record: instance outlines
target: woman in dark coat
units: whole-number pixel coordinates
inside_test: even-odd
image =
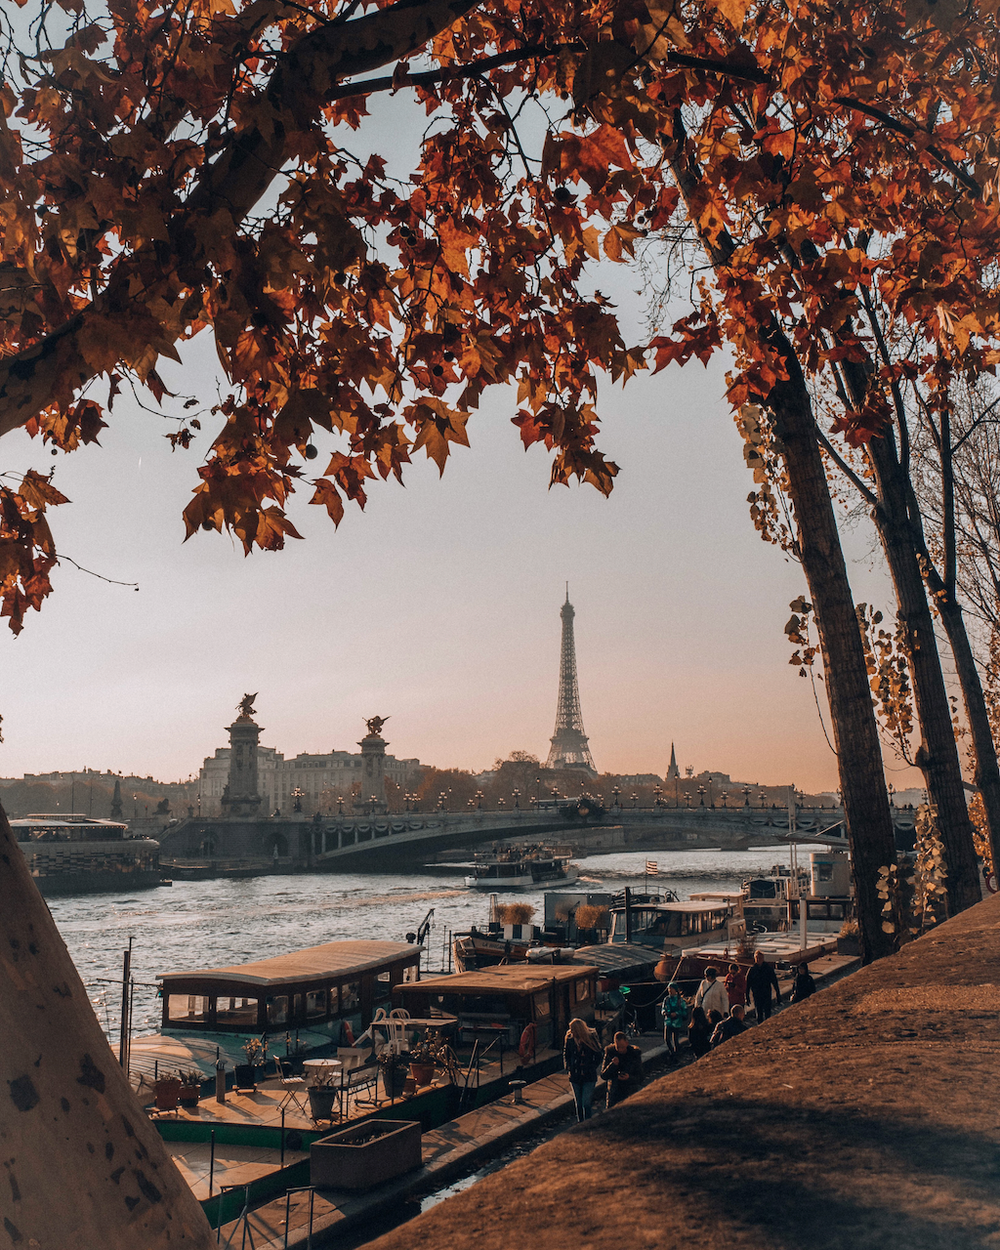
[[[700,1058],[711,1050],[711,1037],[712,1029],[703,1008],[697,1006],[692,1010],[688,1033],[690,1046],[695,1057]]]
[[[568,1072],[575,1103],[578,1123],[591,1117],[597,1075],[601,1062],[602,1051],[597,1036],[582,1019],[576,1018],[570,1021],[564,1042],[564,1069]]]

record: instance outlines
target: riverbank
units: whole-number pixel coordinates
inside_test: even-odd
[[[900,954],[858,972],[692,1064],[649,1085],[619,1109],[559,1136],[538,1150],[371,1244],[370,1250],[482,1250],[502,1227],[504,1244],[543,1245],[549,1250],[595,1250],[627,1238],[633,1246],[663,1248],[686,1245],[743,1250],[970,1250],[1000,1246],[998,1171],[1000,1083],[1000,897],[986,901],[905,948]]]

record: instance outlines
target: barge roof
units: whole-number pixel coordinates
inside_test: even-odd
[[[157,974],[162,981],[197,981],[227,983],[240,982],[253,986],[264,987],[301,981],[332,979],[367,971],[410,955],[419,954],[423,948],[414,944],[371,940],[353,940],[327,943],[271,958],[235,965],[206,969],[176,971]]]
[[[494,993],[498,991],[529,993],[550,987],[555,982],[579,979],[583,974],[594,974],[598,970],[592,965],[528,965],[520,963],[513,965],[499,965],[468,972],[425,979],[396,987],[405,994],[426,992],[447,993]]]

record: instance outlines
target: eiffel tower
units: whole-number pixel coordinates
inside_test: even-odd
[[[598,776],[583,727],[579,695],[575,653],[574,624],[575,611],[569,600],[567,583],[566,599],[561,609],[562,633],[559,687],[555,730],[546,764],[546,768],[575,769],[594,777]]]

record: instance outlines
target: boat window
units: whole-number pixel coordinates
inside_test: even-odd
[[[827,882],[833,880],[833,863],[828,861],[814,861],[814,866],[817,870],[817,879],[822,882]]]
[[[209,1012],[209,997],[200,995],[170,994],[168,998],[168,1020],[173,1023],[200,1024],[208,1024]]]
[[[266,1021],[268,1026],[284,1024],[288,1022],[289,1002],[288,996],[274,996],[266,999]]]
[[[749,898],[774,898],[778,896],[778,888],[775,882],[764,879],[751,880],[749,884]]]
[[[327,990],[315,990],[307,992],[305,999],[305,1014],[307,1019],[324,1018],[327,1013]]]
[[[589,980],[580,980],[575,983],[575,1002],[578,1003],[584,1002],[589,1000],[591,996],[591,988]]]
[[[411,983],[419,981],[419,964],[412,964],[407,966],[403,970],[403,983]]]
[[[357,1010],[360,1004],[360,983],[356,981],[342,984],[340,988],[341,994],[340,1013],[347,1014]]]
[[[257,998],[233,997],[219,997],[217,1001],[216,1018],[218,1024],[228,1026],[248,1026],[255,1029],[258,1019],[258,1002]]]
[[[300,993],[293,996],[292,1001],[292,1019],[296,1020],[300,1020],[304,1017],[305,1011],[305,996]]]
[[[536,1021],[546,1019],[550,1016],[551,1010],[551,1006],[548,994],[538,994],[534,996],[534,1017]]]

